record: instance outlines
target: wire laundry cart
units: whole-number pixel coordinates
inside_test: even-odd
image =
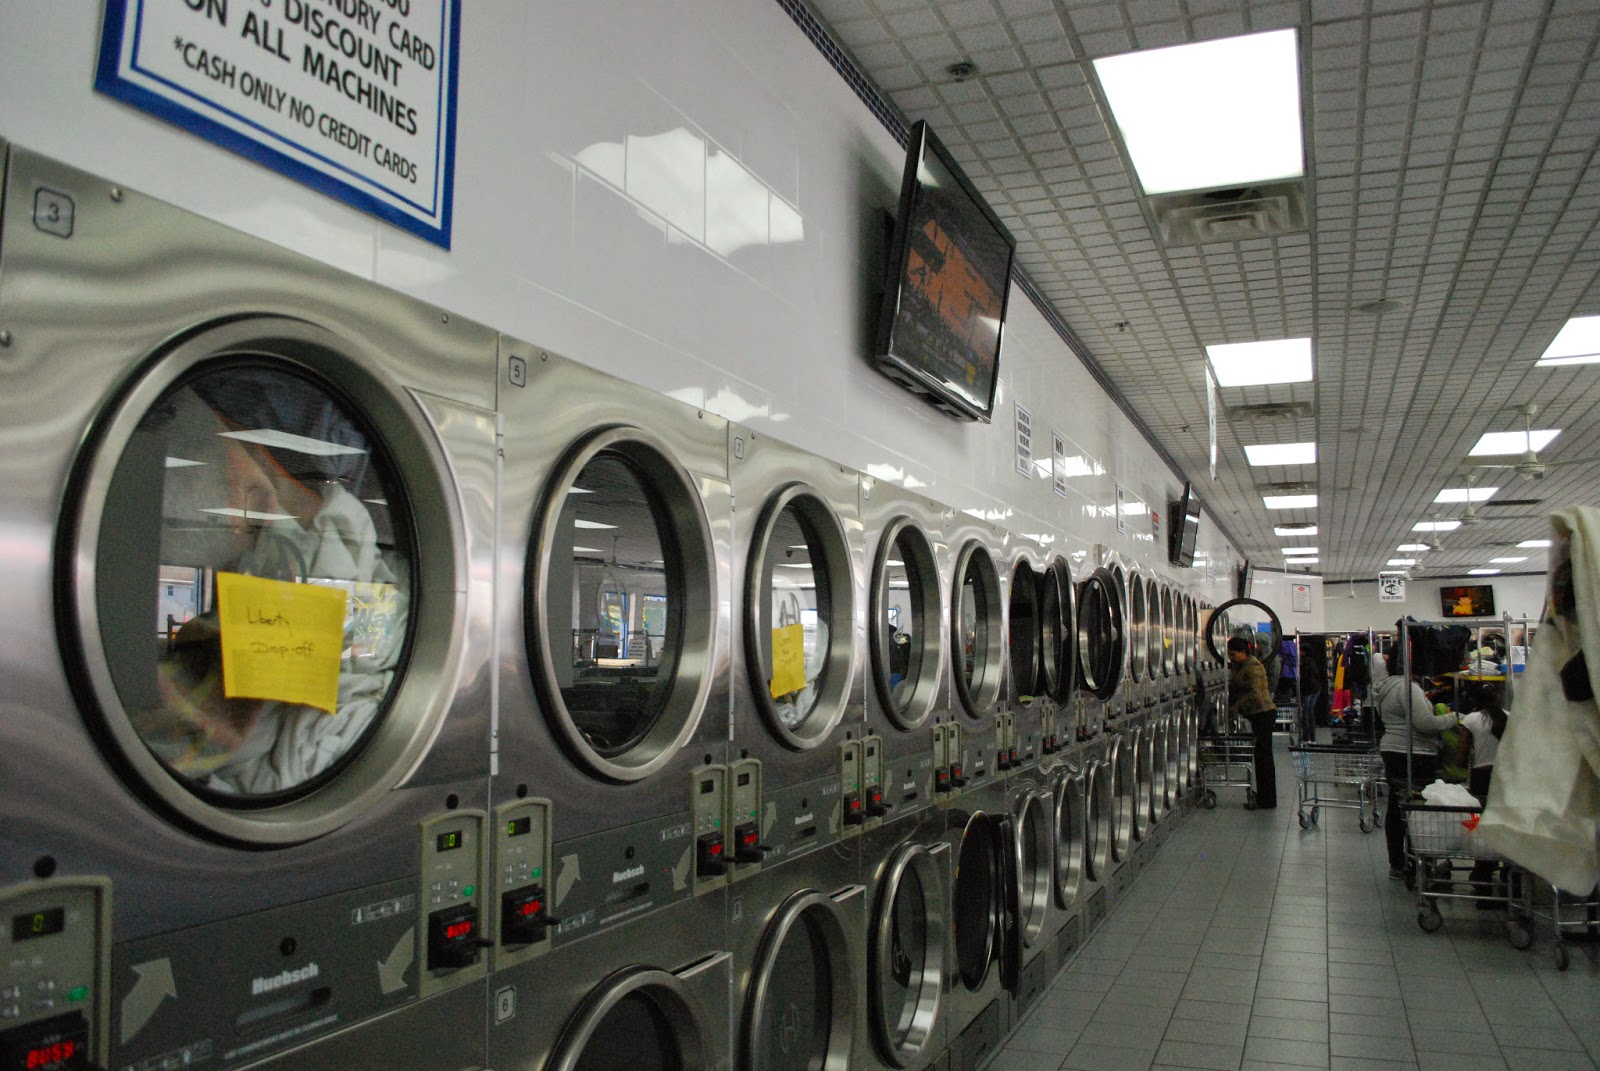
[[[1553,930],[1552,962],[1558,971],[1567,971],[1570,961],[1565,941],[1569,933],[1590,941],[1600,940],[1600,889],[1593,890],[1586,897],[1564,892],[1521,867],[1512,867],[1507,937],[1511,944],[1518,949],[1528,949],[1533,942],[1533,924],[1536,920],[1550,924]],[[1548,890],[1548,903],[1535,894]]]
[[[1216,808],[1217,799],[1216,789],[1222,787],[1244,787],[1247,805],[1255,802],[1254,761],[1254,736],[1247,734],[1235,734],[1200,738],[1198,757],[1201,775],[1201,802],[1208,809]]]
[[[1295,768],[1298,790],[1297,817],[1302,830],[1317,823],[1321,808],[1357,809],[1359,826],[1363,833],[1369,832],[1382,822],[1379,786],[1384,783],[1384,769],[1379,752],[1374,748],[1311,744],[1292,746],[1289,750]]]
[[[1418,926],[1426,932],[1436,932],[1443,923],[1437,902],[1447,899],[1464,901],[1501,903],[1510,908],[1508,887],[1493,881],[1487,883],[1489,891],[1485,892],[1476,883],[1466,882],[1464,891],[1456,875],[1471,869],[1472,863],[1483,862],[1503,863],[1504,859],[1481,842],[1477,834],[1477,820],[1482,808],[1401,803],[1405,823],[1406,886],[1417,893]],[[1516,934],[1510,934],[1513,945],[1517,944]],[[1528,941],[1518,946],[1526,949]]]

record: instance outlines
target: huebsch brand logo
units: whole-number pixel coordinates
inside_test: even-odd
[[[320,969],[316,962],[312,962],[301,968],[283,971],[276,975],[254,978],[251,983],[251,996],[257,996],[269,993],[283,988],[319,977]]]
[[[793,819],[793,825],[798,826],[813,822],[815,821],[813,813],[807,813]]]
[[[612,881],[614,884],[640,877],[645,874],[645,868],[642,864],[634,867],[618,871],[613,872]]]

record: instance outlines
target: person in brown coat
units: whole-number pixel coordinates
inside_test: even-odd
[[[1255,798],[1245,802],[1246,809],[1273,809],[1276,805],[1276,781],[1272,750],[1272,739],[1276,718],[1276,711],[1264,664],[1253,656],[1249,639],[1233,636],[1228,641],[1227,647],[1230,664],[1229,695],[1229,713],[1249,719],[1254,740],[1254,764]]]

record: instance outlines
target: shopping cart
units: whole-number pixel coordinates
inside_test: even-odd
[[[1509,888],[1505,883],[1491,880],[1482,884],[1456,881],[1456,873],[1470,870],[1472,863],[1481,861],[1504,862],[1499,856],[1479,840],[1476,828],[1481,808],[1404,803],[1400,804],[1405,823],[1406,886],[1417,893],[1418,926],[1426,932],[1436,932],[1443,923],[1437,902],[1444,899],[1500,903],[1510,907]]]
[[[1520,867],[1512,867],[1510,913],[1507,923],[1508,940],[1517,949],[1527,949],[1533,942],[1532,924],[1536,919],[1551,924],[1554,938],[1552,953],[1553,964],[1558,971],[1567,971],[1570,961],[1565,942],[1568,932],[1590,941],[1600,940],[1600,887],[1583,897],[1564,892]],[[1544,903],[1543,894],[1546,889],[1550,900]]]
[[[1254,772],[1254,736],[1248,734],[1205,737],[1200,738],[1198,754],[1201,776],[1201,802],[1209,810],[1217,805],[1216,787],[1245,787],[1246,804],[1253,804],[1255,799]]]
[[[1317,823],[1321,808],[1356,808],[1361,832],[1368,833],[1382,821],[1379,800],[1379,787],[1384,781],[1384,769],[1380,753],[1374,748],[1308,744],[1289,747],[1298,782],[1297,817],[1302,830]]]

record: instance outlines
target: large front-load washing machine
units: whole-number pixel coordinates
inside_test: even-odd
[[[859,474],[739,425],[729,425],[726,447],[737,516],[731,559],[738,625],[733,630],[732,706],[735,714],[728,772],[741,792],[733,865],[736,882],[863,830],[866,816],[862,777],[865,725],[861,683],[865,625]]]
[[[999,756],[1000,769],[1008,775],[1037,764],[1043,754],[1042,746],[1047,722],[1046,708],[1053,708],[1053,700],[1046,695],[1042,680],[1044,629],[1044,601],[1046,573],[1039,564],[1044,560],[1039,548],[1024,536],[1012,535],[1011,555],[1006,566],[1006,616],[1005,627],[1007,658]]]
[[[862,837],[835,841],[733,884],[729,889],[729,942],[734,956],[733,1001],[733,1065],[741,1071],[789,1071],[793,1069],[844,1069],[864,1066],[856,1051],[867,984],[866,922],[867,897],[862,880]]]
[[[949,1005],[943,994],[951,957],[949,915],[951,881],[949,844],[945,836],[944,812],[936,808],[905,813],[868,832],[862,840],[866,897],[865,970],[860,1033],[851,1067],[871,1071],[918,1071],[935,1066],[945,1056],[949,1030]]]
[[[718,889],[596,933],[493,975],[487,1066],[500,1071],[609,1071],[624,1067],[641,1071],[730,1071],[736,1066],[730,1041],[732,957],[727,948],[726,889]],[[455,1068],[453,1054],[435,1054],[435,1066]]]
[[[495,337],[491,331],[19,148],[0,145],[5,174],[0,240],[0,410],[8,463],[0,471],[0,606],[7,716],[0,718],[0,911],[35,924],[11,928],[0,984],[0,1049],[15,1054],[70,1046],[85,1066],[327,1066],[317,1044],[337,1045],[341,1066],[435,1067],[421,1049],[388,1049],[388,1037],[439,1036],[471,1064],[482,1054],[491,574],[495,470]]]
[[[1056,870],[1056,780],[1052,761],[1049,769],[1039,763],[1008,775],[1006,782],[1009,812],[1012,822],[1011,873],[1015,886],[1009,897],[1014,906],[1017,944],[1020,955],[1012,1021],[1019,1021],[1048,986],[1059,965],[1053,939],[1063,920],[1055,910],[1054,893]]]
[[[979,790],[1001,779],[1001,712],[1006,655],[1004,581],[997,565],[1004,551],[1004,533],[983,523],[969,520],[947,531],[950,589],[951,712],[946,719],[944,739],[935,733],[936,792],[950,799]]]
[[[1123,684],[1124,665],[1127,659],[1126,617],[1120,592],[1121,586],[1112,572],[1102,565],[1078,580],[1077,601],[1078,654],[1081,700],[1075,737],[1080,741],[1094,740],[1103,733],[1111,715],[1120,711],[1117,701],[1119,687]]]
[[[504,922],[496,931],[495,966],[502,969],[727,883],[735,790],[724,764],[729,728],[727,653],[731,503],[726,471],[726,421],[517,340],[502,339],[499,408],[504,432],[497,633],[499,698],[493,802],[497,819],[492,906]],[[537,835],[507,835],[513,821]]]

